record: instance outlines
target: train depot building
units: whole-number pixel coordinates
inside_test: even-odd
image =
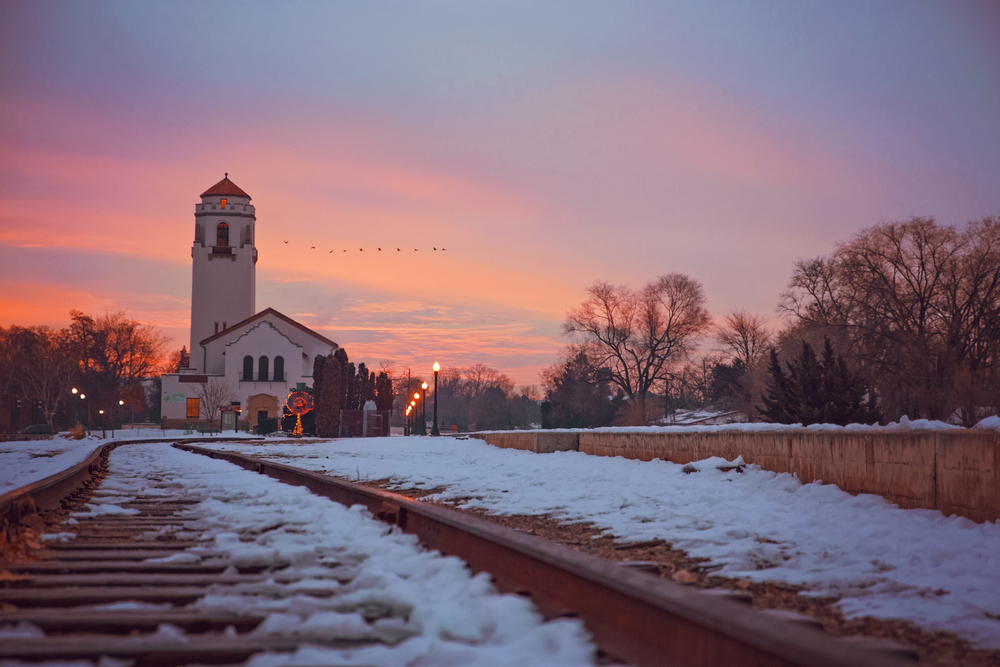
[[[202,194],[200,203],[195,205],[195,225],[192,258],[191,338],[189,367],[162,376],[161,414],[165,428],[178,428],[204,421],[199,393],[207,386],[227,384],[241,410],[239,420],[254,428],[260,419],[281,417],[281,409],[290,391],[312,384],[312,369],[315,356],[327,356],[337,349],[337,344],[271,307],[257,313],[255,301],[255,271],[257,252],[254,244],[256,216],[250,196],[228,179],[228,175]]]

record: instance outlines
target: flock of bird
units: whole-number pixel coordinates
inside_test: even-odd
[[[436,247],[432,247],[432,251],[438,251],[439,249]],[[377,251],[380,252],[383,250],[381,247],[377,247]],[[401,248],[396,247],[397,252],[401,252]],[[446,251],[446,248],[441,247],[440,251]],[[317,246],[312,246],[309,248],[315,250]],[[287,244],[290,242],[286,239],[283,243]],[[330,253],[336,252],[332,248],[329,252]],[[414,248],[413,251],[417,251],[420,249]],[[344,249],[343,252],[348,252],[348,249]],[[359,248],[359,251],[363,251],[363,248]],[[387,248],[387,252],[391,250],[391,248]]]

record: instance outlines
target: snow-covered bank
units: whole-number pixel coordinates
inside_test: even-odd
[[[177,497],[199,500],[187,516],[197,518],[178,536],[193,537],[196,529],[206,545],[171,556],[170,561],[197,562],[205,552],[224,553],[227,559],[246,564],[280,561],[290,563],[277,576],[301,579],[293,586],[300,592],[290,597],[277,595],[288,590],[272,581],[216,589],[192,606],[203,609],[270,614],[255,634],[321,633],[325,636],[387,642],[355,649],[302,648],[297,654],[271,654],[254,657],[247,663],[255,667],[289,664],[354,664],[377,665],[429,664],[496,665],[590,665],[593,647],[580,621],[565,619],[545,623],[529,601],[520,596],[496,594],[486,574],[471,576],[462,561],[422,549],[414,537],[373,519],[362,507],[348,508],[295,487],[244,470],[225,462],[153,444],[118,448],[110,458],[110,473],[92,503],[92,512],[108,512],[139,495]],[[379,610],[382,617],[369,624],[362,616],[361,610]]]
[[[60,472],[84,460],[101,445],[107,442],[127,440],[150,440],[168,438],[188,438],[197,437],[209,440],[214,436],[197,436],[179,429],[167,431],[148,429],[117,429],[114,438],[105,439],[93,434],[81,440],[72,439],[65,434],[56,434],[52,440],[31,440],[6,442],[0,443],[0,495]],[[236,434],[227,431],[225,437],[257,438],[244,433]]]
[[[962,427],[935,420],[921,419],[911,420],[904,416],[899,421],[886,424],[849,424],[845,426],[819,423],[806,426],[799,424],[783,424],[763,422],[750,422],[710,425],[680,425],[624,426],[613,426],[588,429],[547,429],[546,432],[587,433],[707,433],[733,431],[755,432],[844,431],[853,432],[862,431],[866,432],[924,430],[962,430]],[[992,417],[981,421],[975,428],[993,428],[1000,429],[1000,418]],[[483,431],[479,434],[490,433],[509,433],[513,431]]]
[[[348,439],[316,443],[217,443],[216,448],[263,456],[276,461],[354,479],[390,479],[399,487],[447,488],[436,499],[471,498],[463,503],[501,514],[551,514],[564,521],[586,521],[624,540],[665,539],[694,556],[705,557],[722,566],[719,575],[805,585],[813,594],[839,596],[845,615],[908,619],[926,629],[953,631],[984,648],[1000,648],[1000,523],[980,524],[928,510],[902,510],[875,495],[852,496],[831,485],[801,483],[793,476],[768,472],[753,466],[722,471],[723,459],[712,459],[692,465],[698,472],[684,473],[684,466],[661,461],[643,462],[566,452],[542,455],[491,447],[475,439],[417,438]]]

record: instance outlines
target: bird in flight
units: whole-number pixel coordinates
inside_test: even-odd
[[[329,253],[332,253],[333,251],[334,250],[330,250]]]
[[[315,249],[315,246],[312,246],[311,249]]]
[[[381,251],[381,249],[379,246],[378,251]]]
[[[286,244],[289,242],[286,240],[283,242]]]
[[[400,251],[400,248],[397,248],[397,251]]]
[[[437,251],[437,248],[435,247],[432,248],[434,249],[432,250]]]

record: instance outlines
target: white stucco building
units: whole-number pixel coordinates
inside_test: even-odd
[[[228,179],[228,175],[201,195],[201,202],[195,206],[195,230],[192,251],[192,292],[190,368],[162,376],[161,414],[167,428],[200,421],[202,417],[198,391],[204,384],[225,382],[231,387],[242,410],[240,418],[255,426],[259,418],[280,416],[280,408],[288,394],[300,384],[311,385],[314,357],[330,355],[338,345],[272,308],[255,312],[255,270],[257,251],[254,246],[256,217],[250,196]]]

